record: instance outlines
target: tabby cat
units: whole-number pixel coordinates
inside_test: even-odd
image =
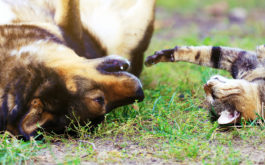
[[[145,65],[149,66],[161,62],[174,62],[183,61],[205,66],[221,69],[229,71],[234,79],[229,79],[219,75],[216,75],[210,78],[204,86],[204,88],[206,95],[206,99],[213,107],[218,117],[218,124],[229,124],[238,122],[242,116],[247,120],[253,120],[260,116],[264,118],[265,116],[263,108],[265,100],[265,44],[257,47],[256,51],[248,51],[236,48],[217,46],[182,46],[171,49],[158,51],[153,55],[146,58]]]

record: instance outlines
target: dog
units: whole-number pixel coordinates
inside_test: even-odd
[[[46,30],[36,26],[30,25],[0,25],[0,32],[1,55],[0,60],[1,64],[0,79],[0,92],[1,96],[0,103],[0,131],[6,130],[15,135],[21,135],[27,139],[35,135],[38,126],[47,131],[62,132],[70,121],[66,117],[72,118],[77,117],[80,123],[86,123],[90,121],[96,123],[102,121],[102,116],[116,107],[132,103],[136,100],[142,101],[144,96],[141,84],[138,78],[124,71],[129,65],[128,61],[117,56],[111,56],[90,60],[79,56],[71,49],[64,45],[62,41]]]
[[[8,16],[0,20],[0,24],[7,23],[16,23],[39,24],[41,23],[44,28],[52,29],[54,34],[63,39],[69,47],[73,49],[78,55],[88,58],[88,59],[102,57],[113,54],[116,54],[129,60],[131,63],[130,67],[128,68],[129,72],[139,77],[143,66],[143,58],[144,52],[147,48],[150,42],[154,27],[154,18],[155,0],[132,0],[130,1],[118,0],[54,0],[0,0],[0,5],[2,8],[0,13]]]
[[[170,49],[158,51],[152,56],[146,58],[145,65],[150,66],[159,62],[174,62],[183,61],[225,70],[229,71],[234,79],[229,79],[219,75],[214,76],[203,86],[206,94],[206,99],[213,107],[217,115],[219,124],[230,124],[239,122],[242,116],[245,120],[254,120],[259,117],[264,119],[265,115],[263,107],[265,100],[265,58],[265,45],[261,45],[257,47],[256,51],[248,51],[236,48],[232,48],[219,46],[185,46],[175,47],[174,49]]]
[[[138,24],[142,21],[143,26],[133,26],[132,20],[136,18],[132,14],[145,14],[137,12],[140,5],[140,10],[145,10],[149,7],[152,14],[155,0],[143,4],[138,0],[132,8],[130,3],[119,1],[116,6],[113,2],[109,5],[114,7],[109,9],[106,1],[101,1],[99,8],[105,8],[119,16],[123,13],[122,18],[117,17],[115,22],[110,27],[117,25],[119,29],[113,28],[117,32],[100,31],[95,31],[101,27],[91,28],[94,24],[85,23],[86,14],[94,14],[78,6],[79,3],[88,5],[91,1],[70,1],[64,0],[52,1],[28,0],[22,1],[0,0],[0,13],[6,17],[0,19],[1,68],[0,75],[0,131],[8,131],[15,135],[21,136],[26,140],[35,135],[40,126],[44,131],[59,133],[64,132],[71,119],[77,118],[79,123],[84,124],[88,122],[98,124],[104,119],[104,115],[117,107],[133,103],[135,100],[142,101],[144,97],[141,83],[137,77],[127,72],[128,68],[133,73],[133,66],[137,66],[133,56],[137,53],[136,59],[142,58],[143,52],[147,47],[152,33],[153,14],[147,16],[137,20]],[[115,13],[116,7],[123,7],[127,7],[119,13]],[[113,35],[113,43],[109,43],[111,39],[106,35]],[[119,56],[108,55],[116,52],[122,54]],[[135,70],[141,70],[141,61]],[[132,24],[125,25],[123,21],[128,21]],[[118,39],[113,47],[116,34]],[[120,56],[128,57],[132,64],[126,59]],[[102,18],[109,16],[105,13]],[[152,2],[150,6],[145,5]],[[124,13],[128,9],[128,14]]]

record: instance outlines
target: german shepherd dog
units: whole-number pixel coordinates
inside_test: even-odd
[[[219,75],[213,76],[204,86],[207,100],[214,109],[217,115],[218,123],[221,124],[229,124],[239,122],[241,117],[245,118],[247,120],[254,120],[258,117],[265,118],[264,108],[265,96],[264,94],[265,90],[265,44],[257,47],[256,51],[248,51],[236,48],[223,47],[217,46],[218,47],[208,46],[182,46],[172,49],[157,51],[154,55],[147,58],[145,64],[148,66],[161,62],[174,62],[183,61],[225,70],[230,72],[234,79],[228,79]]]
[[[81,0],[79,5],[79,0],[60,0],[56,1],[40,0],[0,0],[0,14],[7,16],[0,20],[0,49],[1,53],[0,60],[1,65],[0,76],[0,131],[8,131],[15,135],[20,135],[27,139],[35,135],[40,126],[46,131],[58,133],[64,132],[71,119],[77,118],[82,125],[90,121],[95,125],[104,119],[104,115],[117,107],[132,103],[136,100],[142,101],[144,97],[142,86],[138,78],[126,71],[129,67],[131,72],[140,73],[142,59],[138,64],[140,68],[133,68],[147,47],[152,31],[154,1],[144,0],[127,3],[117,0],[117,6],[111,1],[103,1],[93,2],[89,0]],[[107,56],[105,55],[119,53],[130,60],[132,64],[126,59],[119,56]],[[105,22],[104,17],[114,17],[114,22]],[[139,27],[131,22],[134,20],[145,25]],[[115,10],[123,8],[120,13]],[[92,11],[97,8],[102,11]],[[105,21],[112,21],[106,18]],[[133,56],[138,52],[137,57]],[[88,6],[87,11],[84,6]],[[125,21],[130,23],[125,25]],[[144,16],[139,18],[136,16]],[[136,12],[136,15],[131,15]]]

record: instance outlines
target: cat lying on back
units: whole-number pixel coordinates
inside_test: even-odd
[[[158,51],[153,55],[146,58],[145,65],[149,66],[161,62],[173,62],[184,61],[197,64],[229,71],[234,79],[229,79],[219,75],[211,77],[204,86],[207,101],[212,105],[219,118],[218,119],[218,124],[229,124],[238,122],[241,117],[245,118],[247,120],[253,120],[260,116],[264,118],[265,116],[263,109],[263,105],[265,101],[265,45],[258,46],[255,52],[242,50],[237,48],[205,46],[182,46],[171,49]]]

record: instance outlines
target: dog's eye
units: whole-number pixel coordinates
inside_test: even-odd
[[[105,102],[103,97],[98,97],[93,100],[97,102],[101,105],[104,105]]]

